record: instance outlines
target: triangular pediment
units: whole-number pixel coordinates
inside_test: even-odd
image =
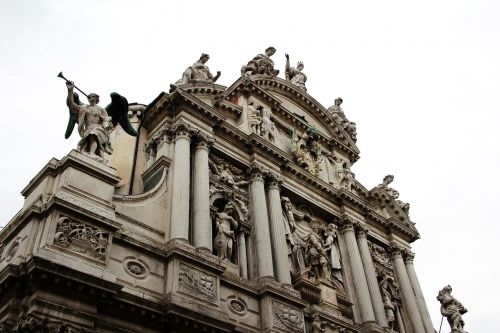
[[[322,136],[324,141],[348,153],[352,163],[358,159],[359,151],[355,143],[350,136],[333,118],[325,108],[317,101],[309,95],[287,81],[277,78],[257,75],[249,77],[241,77],[230,86],[224,93],[224,100],[237,104],[238,98],[243,95],[248,96],[252,96],[258,99],[274,110],[276,114],[280,114],[284,117],[292,120],[294,124],[297,128],[306,128],[310,126],[314,126]]]

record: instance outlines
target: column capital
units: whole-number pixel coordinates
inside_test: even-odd
[[[389,251],[391,254],[393,259],[398,258],[402,258],[402,256],[405,250],[404,248],[395,242],[391,242],[389,245]]]
[[[348,214],[343,214],[342,216],[338,217],[335,219],[340,228],[339,228],[341,233],[348,231],[354,231],[355,225],[356,223],[353,218],[347,215]]]
[[[249,166],[248,172],[250,179],[251,182],[258,181],[263,181],[264,171],[263,167],[254,162],[250,167]]]
[[[270,171],[266,171],[264,174],[267,184],[268,189],[277,189],[279,190],[283,182],[283,178],[280,176]]]
[[[193,140],[196,149],[204,149],[208,151],[215,141],[215,140],[208,135],[198,130],[192,135]]]
[[[406,265],[410,264],[413,265],[413,261],[415,256],[415,253],[414,253],[409,250],[405,250],[404,253],[404,260]]]
[[[181,138],[186,138],[184,139],[190,140],[193,133],[191,126],[184,121],[180,120],[174,124],[169,130],[169,133],[174,137],[174,141]]]
[[[355,226],[356,231],[356,235],[359,237],[366,238],[367,235],[370,230],[370,227],[367,226],[360,223],[356,223]]]

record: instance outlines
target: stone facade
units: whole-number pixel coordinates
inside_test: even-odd
[[[122,134],[117,126],[110,135],[120,153],[111,155],[106,163],[74,150],[60,160],[52,159],[23,190],[25,205],[0,233],[0,332],[374,332],[435,333],[412,263],[410,244],[420,237],[408,215],[408,211],[386,182],[370,190],[358,182],[349,168],[360,156],[351,127],[292,82],[278,78],[268,59],[274,52],[258,56],[242,70],[242,77],[228,87],[204,81],[187,81],[172,87],[171,93],[162,93],[138,114],[142,121],[131,121],[138,132],[137,143]]]

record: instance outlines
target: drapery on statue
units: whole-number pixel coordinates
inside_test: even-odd
[[[217,234],[215,238],[215,249],[217,254],[220,259],[226,259],[230,261],[232,260],[233,246],[235,239],[234,229],[235,231],[238,226],[238,222],[230,215],[235,211],[235,207],[232,202],[228,202],[225,206],[223,211],[216,214],[215,220]]]
[[[260,54],[256,55],[253,59],[249,61],[247,65],[242,67],[241,72],[242,76],[245,75],[254,75],[258,74],[274,76],[275,78],[279,74],[279,70],[274,70],[274,62],[270,57],[276,52],[275,48],[271,46],[266,49],[264,54]]]
[[[379,286],[381,294],[387,321],[390,329],[392,330],[394,328],[395,320],[395,314],[396,306],[393,300],[393,296],[391,290],[391,286],[389,286],[390,283],[394,285],[394,280],[390,275],[385,275],[379,283]]]
[[[328,224],[325,232],[326,238],[324,242],[325,247],[325,251],[329,254],[329,259],[331,266],[333,277],[338,280],[342,285],[342,281],[343,282],[341,269],[340,252],[337,246],[336,241],[338,234],[338,230],[336,224]]]
[[[299,61],[297,64],[297,68],[290,67],[289,55],[285,53],[286,59],[286,63],[285,74],[286,80],[297,86],[300,89],[306,92],[307,90],[305,83],[307,81],[307,77],[302,71],[304,67],[303,63]]]
[[[353,141],[356,142],[357,138],[356,123],[348,120],[345,115],[341,107],[343,100],[339,97],[334,101],[334,105],[329,107],[327,111],[330,113],[335,120],[350,136]]]
[[[331,272],[329,266],[329,261],[327,257],[327,254],[321,240],[320,233],[321,228],[318,226],[313,226],[312,231],[309,236],[307,246],[307,261],[310,266],[313,273],[315,274],[316,278],[322,277],[327,280],[331,278]]]
[[[292,129],[291,150],[299,166],[303,167],[309,172],[316,176],[318,176],[321,170],[321,164],[323,161],[323,157],[321,145],[318,143],[320,136],[318,132],[314,126],[310,126],[307,130],[300,135],[297,133],[295,128]]]
[[[72,134],[75,124],[78,124],[78,129],[81,139],[78,144],[78,151],[85,153],[91,156],[97,157],[101,160],[104,160],[104,153],[111,154],[113,151],[108,133],[119,123],[127,134],[137,137],[137,133],[130,123],[128,116],[128,102],[126,98],[114,92],[110,94],[112,101],[105,109],[97,105],[99,101],[99,96],[94,93],[86,95],[90,105],[85,105],[80,102],[78,94],[73,91],[75,87],[74,82],[67,80],[60,72],[59,77],[65,79],[68,92],[67,99],[67,104],[70,114],[65,136],[66,139]]]
[[[441,304],[440,310],[442,315],[447,318],[451,329],[453,333],[468,333],[464,329],[464,322],[461,315],[467,313],[467,309],[457,300],[451,295],[452,289],[450,285],[446,285],[438,294],[437,299]]]
[[[207,83],[215,83],[222,73],[219,70],[214,77],[211,73],[209,69],[205,64],[209,59],[209,55],[204,53],[200,56],[199,60],[185,70],[182,76],[183,77],[174,84],[178,85],[182,84]]]

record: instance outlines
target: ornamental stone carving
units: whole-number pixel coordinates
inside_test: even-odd
[[[399,195],[400,195],[398,191],[388,186],[394,179],[394,175],[389,175],[385,176],[382,183],[377,186],[380,190],[381,189],[385,190],[390,197],[395,200],[398,205],[407,215],[409,214],[410,204],[399,200]]]
[[[350,166],[350,162],[341,158],[337,156],[333,155],[330,159],[333,165],[334,171],[334,175],[335,181],[338,187],[345,189],[352,192],[352,187],[355,178],[355,174],[351,171]]]
[[[144,278],[149,274],[149,270],[145,264],[138,260],[134,259],[128,259],[124,261],[124,268],[126,272],[130,275],[135,278],[143,279]]]
[[[186,294],[195,298],[214,303],[217,303],[217,280],[216,276],[201,271],[184,263],[179,263],[178,282],[178,291]]]
[[[398,286],[395,281],[394,277],[390,275],[384,275],[379,284],[381,294],[387,321],[389,326],[392,331],[395,327],[396,316],[396,310],[398,305],[395,299],[398,292]]]
[[[311,270],[317,278],[323,278],[329,280],[331,277],[331,265],[327,256],[327,254],[320,235],[321,231],[320,225],[313,226],[309,236],[306,248],[306,264]]]
[[[330,266],[331,264],[332,278],[338,281],[343,286],[341,260],[337,237],[338,237],[338,227],[333,223],[328,224],[324,233],[326,237],[324,243],[325,249],[328,255]]]
[[[441,304],[441,308],[440,309],[442,316],[446,317],[452,331],[452,333],[467,333],[464,329],[464,322],[462,318],[463,314],[467,313],[468,310],[456,299],[451,295],[452,289],[450,285],[446,285],[438,294],[437,299]]]
[[[248,185],[248,180],[246,180],[244,172],[227,161],[221,158],[211,154],[209,160],[210,173],[212,178],[216,181],[233,189],[240,191],[246,192],[245,185]]]
[[[105,260],[110,239],[110,233],[96,227],[80,222],[72,221],[67,217],[61,216],[57,223],[57,228],[54,237],[54,244],[61,247],[66,248],[71,251],[87,255],[99,260]]]
[[[298,61],[296,69],[290,66],[289,55],[285,53],[286,59],[285,76],[286,80],[291,82],[294,85],[305,92],[307,91],[305,84],[307,80],[307,76],[302,72],[304,65],[300,60],[299,63]]]
[[[247,312],[248,308],[244,300],[238,297],[234,296],[230,296],[227,300],[228,307],[230,310],[238,315],[242,316],[243,315]]]
[[[242,67],[241,72],[242,76],[249,75],[257,75],[257,74],[270,76],[275,77],[279,74],[279,70],[274,69],[274,63],[271,57],[277,50],[271,46],[266,49],[264,54],[260,54],[256,55],[253,59],[249,61],[247,65]]]
[[[197,61],[191,66],[186,69],[183,74],[181,79],[180,79],[174,84],[178,85],[187,84],[206,83],[211,84],[215,83],[222,73],[219,70],[215,76],[212,75],[209,69],[205,64],[210,59],[208,54],[203,53]]]
[[[306,131],[299,135],[294,128],[292,132],[291,145],[291,149],[298,165],[302,167],[313,175],[318,176],[321,170],[321,166],[323,159],[322,149],[319,143],[319,134],[315,127],[311,126]]]
[[[290,330],[293,332],[304,332],[304,324],[303,315],[301,311],[299,310],[273,300],[272,303],[273,325],[284,330]]]
[[[346,117],[341,107],[343,100],[339,97],[334,101],[334,105],[329,107],[327,111],[331,114],[334,119],[350,136],[352,140],[356,142],[357,138],[356,123],[349,121]]]
[[[277,139],[278,133],[277,129],[272,119],[273,117],[271,110],[260,105],[256,104],[251,100],[248,105],[248,117],[249,125],[251,132],[260,136],[270,142],[275,143]]]
[[[47,327],[48,319],[41,319],[32,315],[33,314],[27,314],[20,318],[13,328],[12,333],[49,333],[49,328]]]
[[[312,333],[321,333],[325,332],[326,329],[323,326],[323,324],[319,315],[318,314],[314,314],[313,316],[313,320],[311,324],[312,329]]]
[[[7,262],[13,259],[16,254],[18,250],[20,245],[21,239],[19,236],[10,246],[6,253],[5,259]]]

